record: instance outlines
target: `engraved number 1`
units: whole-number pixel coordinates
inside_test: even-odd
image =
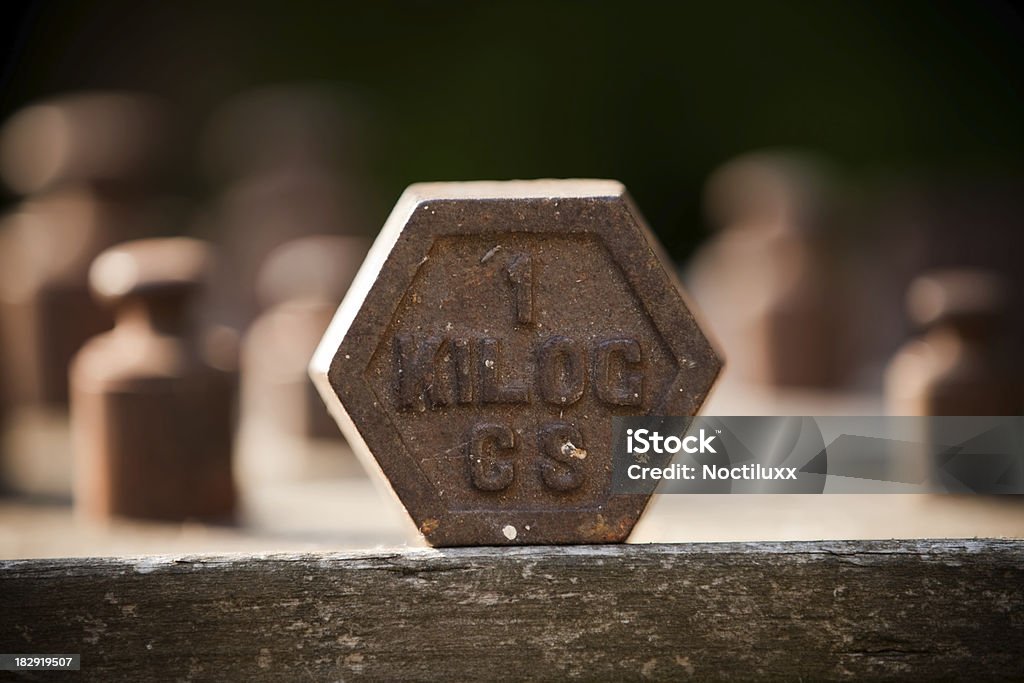
[[[512,287],[516,312],[516,321],[520,324],[533,324],[533,277],[532,262],[530,256],[526,254],[514,254],[506,266],[507,275]]]

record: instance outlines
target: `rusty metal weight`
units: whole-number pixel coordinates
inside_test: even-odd
[[[666,257],[621,184],[597,179],[421,184],[411,186],[400,199],[314,356],[310,369],[321,393],[355,448],[378,465],[426,539],[433,545],[466,545],[617,542],[625,540],[646,505],[648,497],[611,495],[611,417],[618,415],[695,415],[723,365],[686,303]]]

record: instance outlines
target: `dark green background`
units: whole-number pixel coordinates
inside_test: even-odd
[[[858,181],[898,173],[988,176],[1019,174],[1024,156],[1024,113],[1022,83],[1024,22],[1015,8],[1002,2],[750,2],[650,3],[534,2],[190,3],[69,0],[5,8],[4,33],[6,52],[0,107],[3,116],[32,99],[74,88],[137,87],[167,95],[194,128],[219,100],[250,85],[296,80],[328,80],[349,84],[366,98],[375,123],[372,161],[382,215],[404,185],[417,180],[567,176],[614,177],[626,183],[673,254],[683,257],[701,236],[700,190],[710,170],[735,154],[761,147],[796,146],[822,152]],[[183,189],[200,194],[204,186],[182,175]]]

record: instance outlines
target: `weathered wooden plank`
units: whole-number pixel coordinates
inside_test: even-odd
[[[944,540],[490,548],[327,554],[6,561],[0,564],[0,641],[5,652],[81,652],[83,680],[335,680],[357,678],[416,680],[473,680],[502,678],[669,679],[696,677],[844,678],[854,676],[905,678],[1020,678],[1024,670],[1024,541]]]

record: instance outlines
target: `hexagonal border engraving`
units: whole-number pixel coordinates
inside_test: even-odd
[[[392,213],[313,358],[310,371],[321,394],[360,457],[381,469],[422,533],[432,545],[499,545],[533,543],[595,543],[624,541],[648,502],[648,496],[610,496],[595,510],[451,511],[414,460],[363,374],[435,240],[445,236],[503,235],[510,232],[549,233],[584,233],[594,236],[607,250],[675,361],[677,371],[652,414],[693,415],[698,411],[721,368],[722,362],[692,314],[666,257],[621,184],[615,182],[565,180],[419,184],[408,187]]]
[[[651,318],[640,296],[628,280],[599,236],[585,231],[578,236],[593,243],[607,258],[629,290],[631,297],[639,308],[639,315],[647,320],[662,352],[678,374],[679,367],[671,348],[658,329],[650,322]],[[368,389],[373,392],[378,403],[383,405],[386,399],[373,384],[373,367],[380,362],[379,355],[387,344],[386,333],[379,341],[374,353],[370,354],[368,365],[363,371],[363,378],[367,383]],[[412,287],[430,261],[423,259],[410,280],[409,287],[396,309],[395,315],[389,322],[385,330],[393,330],[399,311],[406,305]],[[442,242],[449,240],[473,239],[479,235],[436,235],[427,250],[428,258],[432,258]],[[394,411],[385,409],[392,424],[392,428],[401,436],[412,465],[422,469],[420,465],[421,458],[415,457],[403,435],[403,430],[395,421]],[[665,394],[672,388],[673,382],[671,377],[658,382],[658,402],[663,401]],[[610,494],[608,489],[600,500],[573,509],[580,511],[589,510],[598,510],[604,503]],[[482,509],[476,510],[469,506],[451,506],[450,512],[486,511]],[[555,231],[544,231],[533,234],[537,237],[548,235],[565,238],[565,234]]]

